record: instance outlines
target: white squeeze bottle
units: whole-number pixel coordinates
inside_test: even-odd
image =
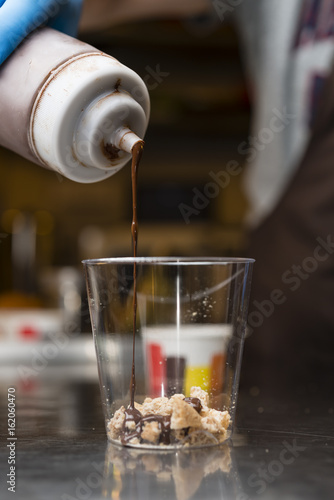
[[[36,31],[23,42],[0,68],[0,144],[37,164],[55,171],[74,181],[88,183],[103,180],[118,171],[130,159],[132,147],[143,138],[148,124],[150,103],[147,89],[143,81],[136,73],[108,55],[87,44],[49,28],[43,28]]]

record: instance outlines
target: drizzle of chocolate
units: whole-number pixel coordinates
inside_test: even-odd
[[[127,445],[133,438],[138,438],[139,442],[143,442],[141,435],[145,423],[153,422],[157,422],[160,430],[159,444],[168,445],[171,443],[171,418],[172,417],[158,414],[149,414],[145,416],[142,416],[141,412],[135,408],[129,406],[125,411],[125,417],[120,438],[123,445]],[[194,408],[199,413],[202,408],[201,401],[197,398],[188,397],[183,400]],[[136,425],[135,430],[128,429],[127,424],[134,421]],[[186,432],[187,435],[188,428]]]
[[[144,141],[139,141],[132,147],[132,164],[131,168],[132,188],[132,206],[133,212],[131,229],[133,245],[133,255],[135,259],[137,255],[138,228],[137,209],[137,186],[138,170],[143,150]],[[135,339],[136,327],[137,305],[137,277],[136,262],[134,262],[133,273],[133,341],[132,364],[132,368],[130,386],[131,401],[130,402],[130,408],[134,409],[135,381]]]
[[[130,408],[130,407],[125,410],[125,419],[124,424],[128,422],[134,421],[136,423],[134,424],[138,424],[141,421],[142,417],[142,415],[140,411],[135,408]]]
[[[125,444],[129,443],[133,438],[137,438],[142,442],[141,434],[143,430],[145,423],[157,422],[159,427],[160,432],[159,443],[166,445],[170,444],[170,425],[171,417],[162,415],[150,414],[143,417],[140,412],[134,408],[135,409],[128,408],[125,412],[125,420],[124,420],[121,438],[121,442]],[[135,431],[128,429],[127,424],[134,421],[136,425]]]
[[[158,422],[160,432],[160,436],[159,443],[166,444],[164,445],[170,444],[170,429],[171,417],[169,416],[150,414],[151,415],[147,415],[141,419],[141,432],[145,423],[157,421],[155,422]]]
[[[140,432],[138,435],[137,427],[140,422],[142,418],[142,413],[141,415],[140,411],[133,407],[132,409],[130,406],[125,410],[125,418],[123,424],[121,439],[122,444],[127,444],[132,438],[140,436]],[[131,422],[135,422],[136,426],[136,430],[134,431],[128,429],[127,424]]]

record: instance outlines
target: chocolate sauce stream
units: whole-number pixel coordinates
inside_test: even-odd
[[[131,229],[133,245],[133,255],[135,259],[137,256],[138,227],[137,212],[137,186],[138,170],[143,150],[144,142],[139,140],[132,148],[132,164],[131,168],[132,188],[132,206],[133,212]],[[135,338],[136,328],[137,306],[137,275],[136,262],[134,262],[133,273],[133,341],[132,364],[132,369],[130,385],[130,391],[131,397],[130,408],[134,408],[135,384],[136,386],[135,377]]]

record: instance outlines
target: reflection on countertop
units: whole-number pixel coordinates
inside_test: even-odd
[[[229,498],[236,493],[236,483],[233,473],[233,467],[231,461],[231,450],[229,445],[224,445],[212,448],[200,449],[186,449],[175,452],[161,452],[145,450],[141,451],[123,447],[119,447],[109,444],[106,453],[103,486],[103,495],[107,498],[119,497],[128,499],[141,498],[145,499],[154,498],[154,492],[160,491],[164,498],[176,498],[176,500],[187,500],[193,498],[205,498],[203,488],[204,484],[210,484],[208,498],[215,498],[212,486],[218,491],[225,493],[219,498]],[[201,496],[197,497],[200,490],[202,492]]]
[[[282,399],[265,396],[258,387],[240,395],[237,416],[237,430],[230,442],[225,445],[201,450],[187,450],[167,453],[141,451],[107,445],[95,363],[50,364],[34,377],[24,380],[19,376],[15,362],[0,369],[0,392],[1,396],[0,427],[3,443],[0,453],[1,478],[5,478],[9,471],[8,457],[9,449],[4,443],[9,442],[7,397],[9,388],[15,387],[16,425],[15,459],[16,463],[16,498],[20,500],[76,500],[90,499],[151,500],[155,499],[178,500],[218,499],[251,500],[256,499],[325,500],[333,498],[334,442],[334,396],[329,391],[327,398],[320,397],[314,387],[306,387],[304,391],[288,394]],[[14,495],[7,490],[6,480],[1,482],[1,499],[6,500]]]

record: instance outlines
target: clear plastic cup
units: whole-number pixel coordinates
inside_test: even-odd
[[[92,326],[96,350],[102,400],[108,437],[113,443],[142,448],[179,448],[185,446],[201,447],[219,444],[230,437],[234,423],[243,345],[245,333],[253,260],[237,258],[155,258],[114,258],[83,261],[85,270]],[[134,292],[134,266],[136,271],[136,317],[135,340],[133,344]],[[133,359],[135,364],[135,383],[134,398],[132,373]]]

